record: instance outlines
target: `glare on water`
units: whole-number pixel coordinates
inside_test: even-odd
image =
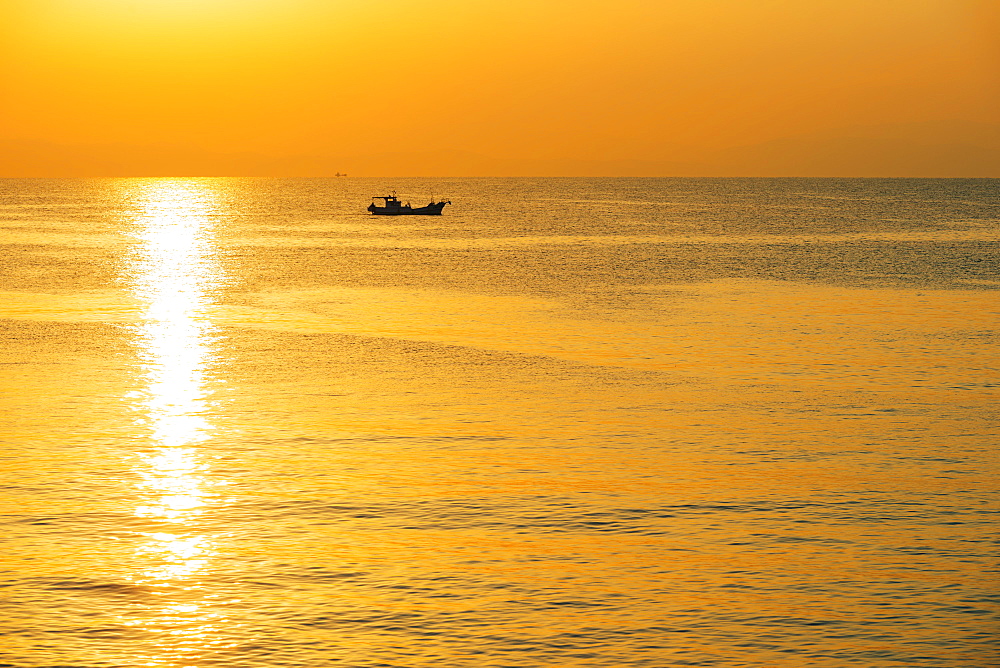
[[[211,497],[204,474],[208,466],[196,447],[210,437],[214,427],[206,388],[208,374],[214,360],[213,343],[215,329],[209,317],[214,293],[222,280],[213,239],[214,194],[208,181],[149,181],[139,184],[134,237],[138,243],[128,278],[143,309],[134,332],[139,351],[144,388],[132,394],[141,425],[148,430],[153,448],[137,455],[140,503],[134,509],[135,516],[163,523],[163,529],[144,533],[145,542],[137,549],[137,568],[130,578],[134,584],[151,587],[167,599],[156,615],[123,621],[126,625],[166,634],[171,643],[163,656],[145,656],[151,667],[173,656],[177,649],[196,650],[219,616],[199,595],[192,597],[188,580],[208,567],[215,550],[211,536],[199,530],[198,523],[209,509]]]
[[[207,408],[204,395],[205,375],[212,358],[212,337],[214,329],[207,316],[214,290],[221,279],[212,244],[211,191],[199,189],[197,182],[167,182],[143,183],[135,237],[140,243],[132,273],[134,292],[145,307],[137,330],[148,383],[143,401],[156,443],[164,449],[181,447],[203,441],[211,427],[205,416]],[[177,460],[177,453],[165,449],[171,460]]]

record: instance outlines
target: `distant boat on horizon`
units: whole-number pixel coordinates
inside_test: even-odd
[[[443,200],[439,202],[431,201],[427,206],[414,208],[408,202],[403,205],[395,194],[388,196],[373,196],[373,200],[367,210],[375,215],[441,215],[444,206],[452,202]],[[377,199],[384,200],[384,206],[379,206],[373,201]]]

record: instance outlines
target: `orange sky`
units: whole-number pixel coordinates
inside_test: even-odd
[[[393,151],[461,150],[507,159],[655,160],[852,126],[949,121],[997,123],[1000,119],[1000,4],[994,0],[219,0],[0,0],[0,141],[41,141],[62,145],[154,146],[194,151],[350,156]]]

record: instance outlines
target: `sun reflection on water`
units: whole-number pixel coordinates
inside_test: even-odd
[[[211,427],[206,418],[207,407],[204,390],[206,371],[213,360],[214,327],[208,317],[214,291],[221,282],[221,272],[215,259],[213,240],[213,200],[211,191],[190,182],[150,183],[145,189],[136,237],[140,242],[140,253],[134,269],[134,291],[145,307],[138,333],[148,382],[145,400],[154,440],[164,448],[180,447],[203,441]]]
[[[222,617],[197,580],[210,565],[218,547],[204,527],[213,499],[208,476],[210,466],[199,447],[213,435],[212,406],[208,396],[209,375],[216,360],[216,330],[209,313],[223,278],[214,237],[219,197],[210,181],[153,179],[137,184],[133,238],[137,241],[128,279],[142,310],[133,334],[138,345],[141,390],[133,394],[139,420],[153,447],[137,454],[138,497],[133,515],[150,523],[150,530],[142,533],[131,581],[162,597],[162,603],[123,623],[158,638],[139,656],[149,666],[169,666],[204,655],[213,643],[209,639]]]

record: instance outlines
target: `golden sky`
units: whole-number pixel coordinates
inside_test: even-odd
[[[849,127],[952,121],[995,124],[1000,118],[1000,4],[995,0],[229,0],[0,0],[0,142],[47,142],[60,145],[149,146],[209,152],[344,156],[401,151],[465,150],[502,159],[669,160],[694,153]]]

